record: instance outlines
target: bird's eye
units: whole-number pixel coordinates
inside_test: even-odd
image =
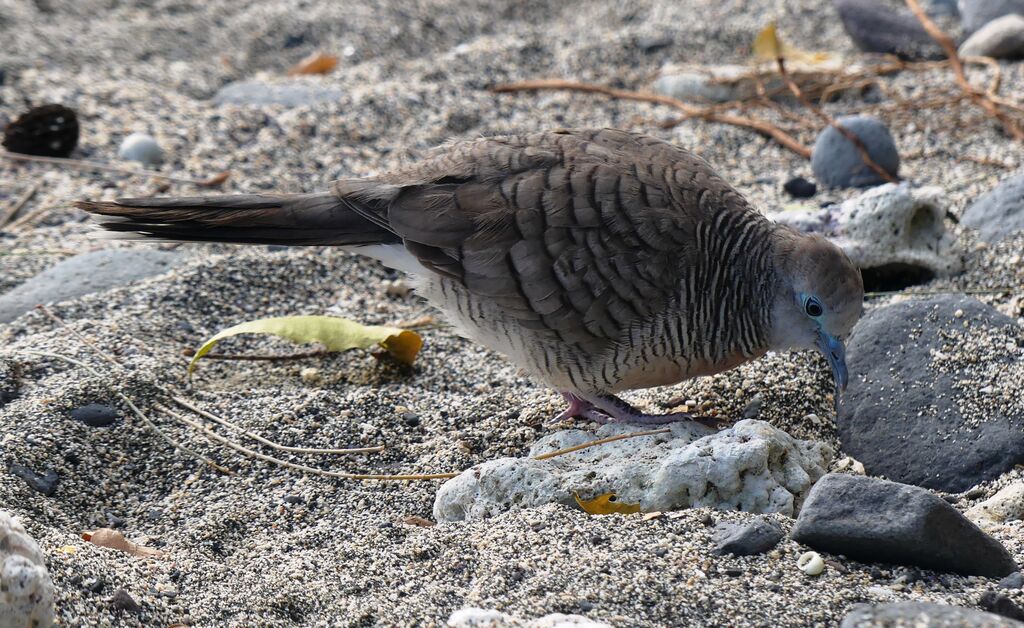
[[[823,314],[823,307],[817,299],[813,297],[808,297],[805,302],[805,311],[808,316],[816,318]]]

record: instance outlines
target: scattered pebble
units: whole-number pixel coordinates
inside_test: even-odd
[[[125,589],[117,589],[113,594],[110,601],[111,606],[115,609],[135,614],[140,613],[142,609],[131,595]]]
[[[798,558],[797,565],[799,569],[808,575],[817,576],[824,572],[825,566],[825,562],[817,552],[809,551],[804,553]]]
[[[941,49],[927,33],[913,14],[905,10],[895,11],[888,5],[878,0],[833,0],[837,9],[844,28],[857,47],[864,52],[891,54],[906,60],[918,60],[935,59],[941,57]]]
[[[886,183],[885,179],[865,164],[856,146],[832,126],[827,126],[820,132],[812,150],[812,169],[817,180],[825,185],[835,187],[866,187]],[[890,131],[882,121],[872,115],[843,116],[836,121],[861,140],[872,160],[893,177],[898,176],[900,158]]]
[[[785,191],[791,196],[795,198],[809,198],[814,196],[817,192],[817,186],[812,182],[802,177],[795,177],[788,180],[783,186]]]
[[[1012,14],[1024,15],[1024,0],[958,0],[958,8],[964,28],[967,33],[973,33],[995,19]]]
[[[91,427],[103,427],[111,425],[120,417],[120,413],[108,404],[91,403],[71,409],[68,413],[71,418],[79,421]]]
[[[743,525],[728,523],[720,524],[720,528],[717,532],[714,553],[719,554],[731,554],[735,556],[745,556],[762,554],[771,550],[781,541],[784,535],[781,529],[773,523],[763,518],[757,518],[751,522]]]
[[[135,161],[149,166],[161,164],[164,160],[164,151],[152,136],[138,132],[128,135],[122,142],[118,150],[118,155],[122,160]]]
[[[8,471],[24,480],[32,489],[46,496],[52,496],[56,490],[59,479],[59,475],[53,470],[48,469],[46,472],[41,474],[26,466],[16,463],[11,463],[8,468]]]
[[[992,20],[973,33],[967,40],[962,43],[958,51],[961,56],[981,56],[997,58],[1016,58],[1024,56],[1024,16],[1017,14],[1010,14]]]
[[[967,207],[961,218],[961,224],[976,230],[983,241],[993,243],[1007,239],[1013,233],[1024,230],[1024,175],[1016,175],[1003,180],[990,191],[981,196]]]
[[[979,600],[978,605],[984,610],[1012,619],[1019,621],[1024,621],[1024,610],[1008,597],[1004,594],[993,591],[985,591]]]
[[[300,372],[300,377],[302,381],[308,384],[314,384],[320,382],[322,378],[319,369],[312,367],[305,367]]]

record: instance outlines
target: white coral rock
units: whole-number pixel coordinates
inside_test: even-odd
[[[618,434],[642,431],[643,427],[619,424],[605,425],[595,432],[568,430],[549,435],[535,443],[528,458],[502,458],[473,467],[442,485],[437,493],[433,512],[437,521],[479,520],[514,509],[535,507],[552,502],[574,506],[574,493],[585,499],[613,491],[621,503],[639,503],[642,512],[665,511],[694,507],[705,507],[761,513],[778,512],[792,517],[813,483],[826,472],[832,451],[822,443],[798,440],[763,421],[744,420],[718,433],[690,422],[673,424],[670,432],[615,441],[546,460],[534,460],[533,456]]]
[[[0,511],[0,628],[46,628],[54,624],[54,592],[53,585],[45,565],[45,558],[37,544],[28,534],[20,522],[7,512]]]

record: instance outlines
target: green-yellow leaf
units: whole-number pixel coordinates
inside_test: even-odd
[[[753,54],[756,59],[766,61],[774,61],[780,57],[787,60],[812,66],[827,63],[833,59],[833,54],[826,52],[814,52],[802,50],[786,43],[779,37],[775,23],[771,22],[760,31],[753,42]]]
[[[579,496],[574,493],[575,502],[588,514],[595,515],[620,514],[630,514],[640,512],[640,504],[628,504],[617,501],[617,497],[615,493],[608,493],[600,495],[590,500],[581,500]]]
[[[320,343],[330,351],[342,351],[356,348],[369,349],[378,346],[384,349],[400,362],[411,365],[422,345],[422,338],[415,332],[392,327],[364,325],[344,318],[325,316],[290,316],[263,319],[241,323],[220,332],[205,342],[195,353],[189,365],[188,372],[192,373],[198,360],[211,351],[220,340],[241,334],[269,334],[287,339],[299,344]]]

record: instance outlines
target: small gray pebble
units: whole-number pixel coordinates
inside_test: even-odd
[[[884,184],[885,180],[865,164],[856,146],[832,126],[828,126],[819,134],[812,151],[812,168],[818,181],[831,187],[864,187]],[[871,159],[893,177],[897,177],[900,159],[893,139],[888,129],[882,121],[872,116],[859,115],[843,117],[837,120],[843,127],[858,137],[865,146]]]
[[[1009,589],[1021,589],[1024,585],[1024,576],[1022,576],[1021,572],[1017,571],[1001,579],[998,584],[1000,588]]]
[[[133,133],[122,141],[118,151],[119,157],[124,160],[139,162],[148,165],[154,165],[162,163],[164,159],[164,153],[162,149],[154,138],[144,133]]]

